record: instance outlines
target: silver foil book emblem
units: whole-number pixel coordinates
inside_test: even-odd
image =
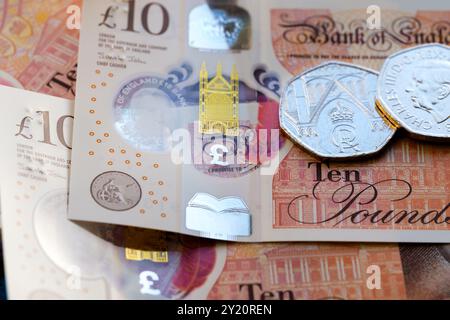
[[[186,209],[186,229],[199,231],[202,236],[216,239],[231,240],[235,239],[240,236],[247,237],[251,235],[251,217],[249,209],[243,200],[237,197],[227,197],[219,199],[207,193],[198,193],[190,200]]]

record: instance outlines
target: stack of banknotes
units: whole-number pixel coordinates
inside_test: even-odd
[[[378,1],[376,6],[365,0],[359,2],[239,0],[90,1],[60,0],[16,0],[3,2],[0,29],[0,89],[2,116],[0,120],[0,178],[3,255],[9,299],[450,299],[450,167],[450,22],[450,12],[442,1]]]

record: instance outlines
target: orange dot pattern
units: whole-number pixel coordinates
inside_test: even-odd
[[[107,81],[102,81],[97,84],[92,82],[89,87],[94,90],[100,87],[107,87]],[[121,155],[125,155],[128,153],[126,149],[121,149],[109,148],[108,151],[111,154],[120,153]],[[165,202],[169,201],[168,196],[164,196],[158,199],[153,198],[150,202],[157,206],[161,201]],[[144,156],[140,153],[136,153],[135,156],[137,158],[135,164],[138,167],[143,167],[144,165],[143,161],[139,160]],[[90,100],[93,104],[97,102],[97,96],[91,96]],[[101,135],[105,138],[110,138],[111,134],[109,132],[105,132]],[[124,159],[123,162],[127,165],[132,164],[132,159]],[[95,106],[92,106],[88,113],[93,114],[96,114]],[[97,134],[94,130],[88,133],[91,137],[95,137]],[[160,169],[160,163],[154,163],[153,166],[154,169]],[[167,218],[167,212],[161,212],[160,215],[161,218]],[[145,175],[141,177],[143,181],[150,181],[149,177]],[[154,191],[148,191],[148,195],[152,197],[156,196]],[[139,213],[143,215],[147,211],[143,208],[139,209]],[[157,182],[159,186],[164,186],[165,182],[161,180]],[[96,120],[95,123],[100,126],[104,123],[100,120]],[[98,69],[94,71],[97,75],[101,75],[102,71]],[[113,78],[114,74],[110,72],[106,74],[109,78]],[[95,139],[98,144],[103,143],[102,139]],[[112,166],[114,162],[110,160],[106,162],[110,166]],[[90,151],[89,155],[93,156],[95,154],[94,151]]]

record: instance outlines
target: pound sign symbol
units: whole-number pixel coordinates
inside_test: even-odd
[[[22,133],[26,130],[24,129],[30,129],[28,125],[32,118],[28,116],[22,119],[20,124],[17,125],[18,128],[19,126],[19,132],[14,136],[21,136],[26,139],[32,139],[33,137],[34,136],[30,133],[27,135],[26,133]]]
[[[103,20],[100,24],[99,22],[99,26],[105,26],[111,29],[117,28],[116,27],[116,23],[109,23],[109,19],[111,18],[112,20],[114,17],[114,15],[118,9],[118,7],[116,6],[109,6],[105,13],[101,15],[103,18]]]
[[[219,160],[223,158],[229,151],[227,147],[223,145],[217,144],[215,146],[214,144],[211,148],[210,156],[214,157],[213,158],[211,162],[211,164],[223,166],[227,166],[229,165],[228,162]],[[220,154],[219,152],[220,150]]]
[[[141,291],[140,289],[141,294],[155,295],[156,296],[161,294],[161,290],[152,288],[154,284],[154,281],[159,281],[159,277],[155,272],[149,271],[145,271],[141,273],[140,274],[140,280],[139,282],[142,286]],[[148,279],[150,278],[151,280]]]

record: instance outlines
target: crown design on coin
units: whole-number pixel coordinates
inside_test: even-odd
[[[340,103],[338,102],[336,107],[331,110],[329,114],[333,124],[343,122],[353,122],[354,112]]]

